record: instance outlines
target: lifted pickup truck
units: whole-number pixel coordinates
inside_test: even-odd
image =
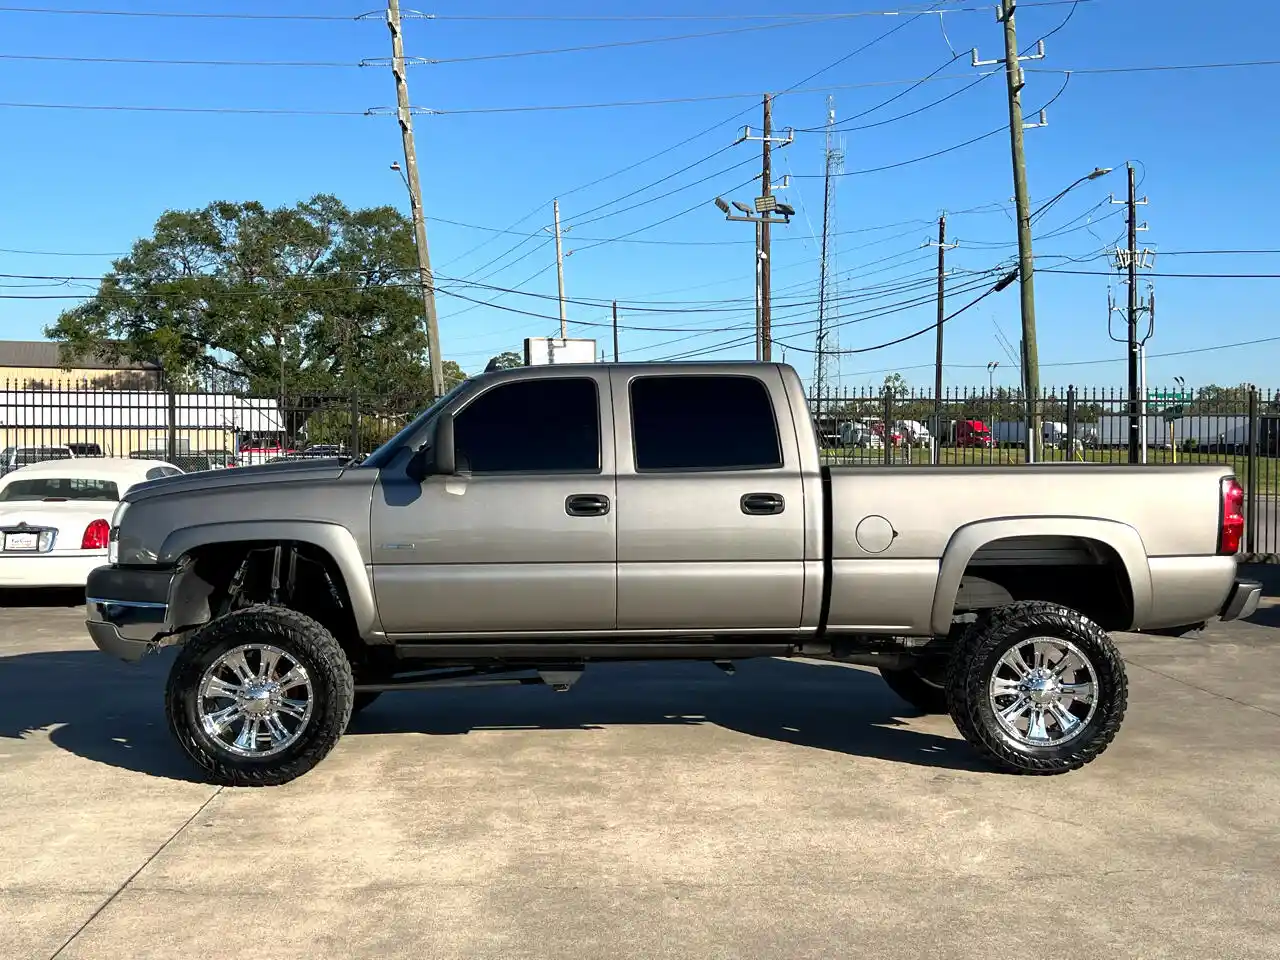
[[[1141,467],[1058,464],[1015,467],[823,467],[799,377],[783,364],[535,366],[483,375],[459,384],[358,466],[338,460],[297,461],[159,480],[132,488],[111,520],[110,564],[93,571],[87,589],[88,630],[101,650],[129,661],[167,645],[180,645],[167,682],[167,720],[180,745],[214,782],[236,785],[282,784],[312,769],[335,745],[352,716],[387,690],[537,681],[567,690],[590,661],[674,658],[727,663],[736,658],[797,655],[877,666],[895,691],[920,710],[949,711],[963,736],[999,769],[1044,774],[1072,771],[1100,755],[1118,732],[1128,701],[1124,666],[1106,631],[1185,632],[1213,617],[1247,617],[1258,604],[1260,584],[1236,580],[1244,495],[1228,467]]]

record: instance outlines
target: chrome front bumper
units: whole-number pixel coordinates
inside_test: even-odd
[[[169,620],[169,592],[173,572],[160,570],[140,570],[103,566],[90,572],[86,589],[86,623],[89,634],[98,648],[110,656],[131,662],[162,646],[173,630]]]
[[[1237,580],[1234,585],[1221,611],[1220,618],[1224,621],[1247,618],[1253,614],[1259,606],[1262,590],[1262,585],[1259,581],[1247,580]]]

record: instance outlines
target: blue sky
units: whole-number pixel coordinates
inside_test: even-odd
[[[840,119],[865,112],[920,78],[962,53],[933,80],[855,122],[891,121],[977,79],[967,50],[993,59],[1003,41],[990,4],[947,2],[945,17],[866,16],[742,31],[772,21],[731,19],[749,14],[919,10],[924,4],[699,0],[692,4],[555,3],[554,14],[720,16],[727,20],[525,21],[530,4],[492,1],[429,7],[438,19],[405,21],[407,54],[446,59],[722,31],[729,34],[567,53],[413,66],[409,82],[414,104],[447,112],[415,119],[445,353],[471,371],[528,336],[553,334],[559,323],[500,310],[501,306],[556,317],[554,245],[525,237],[551,224],[551,198],[561,196],[569,298],[621,302],[623,358],[665,358],[683,351],[747,359],[752,347],[713,348],[751,332],[752,229],[724,221],[709,201],[718,193],[749,201],[753,187],[732,188],[758,172],[758,143],[732,144],[742,123],[759,133],[759,92],[785,90],[896,26],[902,28],[775,102],[775,126],[821,127],[830,91]],[[256,115],[2,107],[0,248],[42,253],[0,253],[0,273],[98,276],[167,209],[254,198],[275,206],[331,191],[352,205],[407,204],[403,183],[388,166],[402,155],[395,119],[358,113],[395,102],[389,69],[355,63],[389,55],[389,32],[377,15],[362,21],[234,20],[0,13],[0,55],[75,57],[320,61],[351,67],[188,66],[0,59],[0,84],[8,103],[351,111],[354,115]],[[1185,0],[1085,0],[1028,69],[1026,117],[1060,91],[1044,127],[1026,132],[1030,191],[1041,202],[1099,165],[1117,171],[1073,190],[1037,223],[1037,266],[1107,271],[1108,260],[1091,258],[1123,236],[1123,209],[1104,202],[1125,192],[1124,162],[1137,161],[1150,229],[1139,242],[1160,252],[1156,273],[1280,273],[1280,254],[1190,255],[1175,251],[1275,249],[1280,135],[1275,96],[1280,67],[1089,74],[1059,71],[1273,59],[1280,14],[1272,3],[1245,2],[1223,12]],[[925,297],[935,254],[922,246],[946,209],[953,268],[980,272],[1016,253],[1008,133],[892,170],[856,173],[943,150],[1008,122],[1003,76],[996,75],[917,115],[844,134],[847,174],[839,184],[836,258],[849,313]],[[1150,345],[1149,382],[1273,384],[1280,342],[1173,356],[1163,355],[1274,336],[1276,279],[1156,279],[1157,329]],[[1042,383],[1110,386],[1124,382],[1123,348],[1106,335],[1107,290],[1123,301],[1125,289],[1108,276],[1039,273],[1036,280]],[[801,212],[789,227],[776,228],[773,266],[776,336],[811,349],[822,202],[823,135],[812,131],[775,154],[774,176],[796,175],[783,196]],[[997,382],[1016,383],[1017,373],[996,334],[1018,343],[1018,295],[1012,286],[947,324],[947,385],[985,385],[987,361],[1000,360]],[[842,358],[839,371],[851,390],[901,371],[912,386],[932,383],[933,338],[932,333],[892,348]],[[355,15],[371,0],[272,0],[268,3],[104,0],[101,9]],[[873,346],[927,326],[935,306],[916,307],[843,325],[842,348]],[[4,338],[37,338],[68,301],[0,299]],[[1061,24],[1071,5],[1026,2],[1016,18],[1022,47]],[[664,105],[487,113],[453,111],[734,94],[747,96]],[[607,308],[572,304],[570,320],[602,324]],[[482,307],[442,292],[493,301],[498,293],[461,280],[521,289]],[[868,301],[867,285],[891,283],[907,292]],[[813,356],[794,348],[785,357],[809,377]],[[607,329],[574,324],[572,334],[608,340]],[[74,289],[10,287],[0,293],[75,293]],[[625,200],[621,197],[686,167],[690,169]],[[959,272],[948,282],[960,292],[976,281]],[[688,139],[650,162],[611,174]],[[981,291],[950,298],[953,309]]]

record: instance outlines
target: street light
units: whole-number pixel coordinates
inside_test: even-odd
[[[1110,173],[1113,168],[1107,167],[1097,167],[1091,172],[1079,178],[1044,204],[1030,215],[1030,220],[1034,222],[1036,218],[1065,196],[1076,187],[1083,183],[1097,179]]]
[[[788,223],[795,212],[791,206],[777,201],[771,196],[756,199],[756,209],[736,200],[731,201],[732,208],[738,211],[739,215],[732,214],[730,204],[717,195],[712,202],[725,216],[725,220],[754,223],[755,227],[755,295],[756,317],[756,361],[763,359],[763,344],[762,339],[764,311],[762,277],[764,257],[762,229],[764,223]],[[759,210],[764,205],[769,210]]]

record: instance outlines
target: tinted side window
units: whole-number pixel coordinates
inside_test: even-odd
[[[693,469],[756,469],[782,466],[782,461],[777,424],[766,386],[757,378],[745,376],[655,376],[635,378],[630,385],[631,411],[637,469],[645,471]]]
[[[583,378],[516,381],[486,391],[463,409],[455,421],[455,439],[459,468],[468,468],[476,473],[593,472],[600,470],[599,402],[596,381]]]

